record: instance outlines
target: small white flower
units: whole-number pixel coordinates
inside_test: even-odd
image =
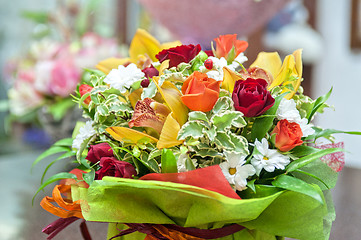
[[[85,139],[92,137],[96,132],[93,128],[92,126],[93,122],[91,121],[87,121],[84,126],[83,126],[79,129],[79,133],[77,134],[75,139],[73,141],[72,147],[78,150],[80,149],[81,145]]]
[[[127,89],[129,89],[133,83],[134,83],[144,78],[145,75],[133,62],[126,67],[122,66],[124,65],[120,65],[119,64],[118,69],[112,69],[109,73],[104,80],[104,82],[109,84],[112,87],[119,90],[121,93],[125,93]]]
[[[228,68],[232,69],[233,71],[242,64],[247,61],[248,61],[248,58],[243,54],[245,53],[240,53],[233,61],[229,66],[228,64]]]
[[[207,59],[211,59],[213,63],[213,68],[214,70],[209,71],[206,73],[209,78],[212,78],[218,81],[223,81],[223,67],[226,67],[227,65],[227,60],[224,58],[223,57],[219,59],[215,57],[210,57]]]
[[[177,166],[178,172],[186,172],[189,170],[186,167],[186,160],[188,159],[188,155],[186,154],[180,154],[180,155],[177,162]],[[198,164],[197,163],[196,159],[191,159],[192,162],[195,167],[197,167]]]
[[[312,128],[313,125],[308,123],[308,120],[305,118],[301,118],[301,117],[298,110],[297,110],[295,101],[292,99],[288,100],[286,99],[282,99],[279,106],[277,110],[277,118],[280,120],[286,119],[290,122],[294,122],[299,124],[301,128],[303,136],[304,137],[314,134],[315,131]]]
[[[245,158],[248,156],[234,152],[224,152],[227,161],[220,163],[219,167],[220,166],[224,175],[230,184],[235,186],[237,190],[241,191],[245,189],[247,184],[247,179],[249,176],[253,176],[256,172],[255,168],[252,165],[248,164],[244,164],[245,162]]]
[[[275,149],[269,149],[268,141],[267,141],[264,137],[260,143],[257,139],[255,142],[255,146],[258,152],[258,153],[254,154],[252,160],[251,158],[251,163],[254,167],[256,170],[258,176],[262,169],[264,169],[268,172],[274,172],[275,169],[285,169],[285,166],[289,164],[290,162],[289,157],[285,156],[280,153]]]
[[[277,118],[280,120],[286,119],[287,120],[290,122],[297,122],[302,119],[301,118],[298,110],[297,110],[295,101],[292,99],[288,100],[283,98],[281,101],[277,110]]]

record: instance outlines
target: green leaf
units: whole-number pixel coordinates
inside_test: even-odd
[[[307,183],[300,179],[286,175],[279,175],[272,183],[273,186],[284,189],[304,194],[309,196],[313,198],[322,204],[324,203],[323,198],[317,190],[311,185]]]
[[[65,172],[61,172],[54,175],[45,181],[38,189],[32,199],[32,205],[33,203],[35,198],[38,193],[47,186],[52,183],[58,181],[62,179],[77,179],[77,176],[71,173]]]
[[[337,133],[341,133],[353,135],[361,135],[361,132],[355,131],[344,131],[332,129],[322,129],[317,127],[313,127],[314,131],[315,129],[315,134],[308,136],[304,139],[308,140],[313,139],[317,139],[321,137],[327,137],[333,134]]]
[[[197,169],[196,168],[193,163],[193,162],[188,156],[185,162],[186,169],[189,171],[193,170]]]
[[[298,159],[290,163],[286,168],[286,173],[291,172],[304,166],[316,160],[325,155],[337,152],[344,151],[343,149],[337,148],[331,148],[327,149],[324,149],[308,155],[304,157]]]
[[[87,97],[91,95],[91,92],[88,92],[86,93],[82,96],[81,97],[78,102],[79,107],[81,107],[83,103],[86,104],[84,102]]]
[[[69,109],[75,106],[75,104],[71,98],[66,98],[53,104],[48,107],[48,110],[52,115],[54,119],[54,120],[58,121],[62,119],[65,116]]]
[[[207,127],[199,121],[189,121],[183,125],[178,134],[178,138],[179,140],[183,140],[187,138],[188,137],[192,137],[195,139],[197,139],[203,136],[203,129]]]
[[[328,189],[330,189],[330,187],[320,178],[315,175],[308,172],[297,169],[298,170],[293,171],[295,172],[307,175],[319,181]]]
[[[29,19],[35,22],[36,23],[44,24],[48,23],[49,19],[48,13],[44,11],[23,11],[21,14],[22,17]]]
[[[161,161],[161,172],[164,173],[176,173],[178,172],[177,165],[177,161],[172,151],[168,149],[164,149],[162,150]]]
[[[70,151],[71,150],[67,147],[59,146],[52,146],[52,147],[48,149],[42,153],[38,157],[33,163],[31,167],[31,169],[38,163],[45,158],[49,156],[53,155],[57,153]]]
[[[266,133],[268,133],[273,125],[274,118],[276,117],[276,113],[280,103],[284,96],[289,93],[285,93],[281,95],[280,95],[275,98],[275,102],[273,106],[262,115],[268,115],[270,116],[256,118],[254,124],[253,123],[250,139],[250,141],[253,142],[257,139],[260,141],[266,136]]]
[[[214,125],[220,130],[228,129],[232,126],[239,128],[241,128],[245,126],[246,124],[245,120],[243,118],[243,113],[242,113],[238,111],[232,111],[226,110],[228,111],[223,112],[218,115],[214,115],[212,119],[211,120]]]
[[[73,142],[73,139],[71,138],[65,138],[63,139],[62,139],[54,143],[53,146],[62,146],[67,147],[65,146],[71,147]]]
[[[330,96],[332,92],[332,88],[333,89],[332,87],[329,92],[326,94],[322,96],[321,96],[314,102],[312,110],[309,114],[309,116],[307,116],[308,122],[310,122],[312,118],[319,108],[327,101]]]
[[[92,185],[90,184],[94,181],[95,177],[95,171],[92,167],[90,170],[90,172],[84,173],[82,173],[83,179],[87,184]]]
[[[188,120],[190,121],[195,120],[201,120],[207,122],[209,121],[206,114],[202,112],[198,111],[192,111],[194,112],[190,112],[188,116]]]
[[[210,129],[204,128],[203,129],[203,134],[212,142],[214,141],[216,134],[217,134],[216,129],[213,125]]]
[[[214,114],[219,114],[221,112],[228,110],[232,110],[232,107],[234,104],[231,98],[226,96],[224,97],[220,97],[213,108],[211,112]]]
[[[231,50],[228,52],[227,59],[227,63],[230,64],[232,63],[236,56],[235,57],[236,53],[235,50],[235,46],[233,46]]]
[[[235,149],[235,146],[231,139],[231,138],[228,133],[222,132],[217,132],[216,138],[215,139],[215,143],[218,145],[223,147],[227,149]]]
[[[71,151],[69,152],[67,152],[63,154],[59,157],[53,161],[49,164],[48,165],[44,171],[41,179],[41,183],[43,183],[43,181],[48,170],[51,166],[60,160],[71,157],[71,156],[75,156],[76,154],[75,152]]]
[[[297,146],[294,148],[293,148],[291,152],[293,156],[300,158],[311,154],[314,153],[321,151],[321,149],[315,148],[314,147],[301,145],[302,146]]]
[[[231,140],[235,147],[233,150],[239,153],[244,153],[242,154],[248,155],[249,153],[248,146],[248,142],[246,138],[242,136],[234,134],[235,133],[229,133]]]
[[[148,87],[143,89],[143,91],[141,95],[141,99],[144,100],[146,98],[152,98],[156,95],[157,91],[157,87],[153,81],[150,81],[150,83]]]
[[[250,181],[247,181],[247,187],[249,187],[255,194],[256,192],[255,184],[254,184],[256,180],[257,179],[254,179]]]

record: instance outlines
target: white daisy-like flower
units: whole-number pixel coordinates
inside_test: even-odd
[[[81,145],[84,141],[85,140],[91,137],[96,134],[96,132],[92,126],[93,122],[94,121],[87,121],[84,126],[83,126],[79,129],[79,133],[77,134],[75,139],[73,140],[72,147],[78,150],[80,149]]]
[[[276,168],[277,169],[285,169],[285,166],[289,164],[291,162],[290,161],[289,157],[280,153],[275,149],[269,149],[269,145],[267,140],[264,137],[260,143],[257,139],[255,142],[255,146],[258,152],[254,154],[252,160],[251,158],[251,163],[254,167],[258,176],[262,169],[264,169],[268,172],[274,172]]]
[[[145,74],[133,63],[132,63],[125,67],[123,65],[119,65],[117,69],[112,69],[109,73],[104,80],[104,82],[108,84],[112,87],[119,90],[121,93],[125,93],[131,86],[134,83],[144,78]]]
[[[256,172],[255,168],[250,164],[245,164],[245,158],[248,156],[234,152],[229,152],[225,151],[224,154],[226,158],[227,161],[220,163],[219,165],[221,168],[224,175],[230,184],[235,186],[235,188],[239,191],[246,189],[247,181],[248,176],[253,176]]]
[[[292,99],[288,100],[286,99],[282,99],[279,106],[277,110],[277,118],[280,120],[286,119],[290,122],[294,122],[300,125],[302,131],[303,137],[306,137],[315,133],[314,129],[312,129],[313,124],[309,124],[307,119],[305,118],[301,118],[301,117],[298,110],[297,110],[295,101]]]
[[[186,161],[188,157],[188,155],[186,154],[180,154],[180,155],[177,162],[177,166],[178,172],[186,172],[189,170],[186,167]],[[195,167],[197,167],[198,163],[197,163],[196,159],[191,159],[192,162]]]

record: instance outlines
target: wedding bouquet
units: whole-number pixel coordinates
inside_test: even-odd
[[[74,156],[77,167],[72,171],[59,173],[44,181],[45,172],[38,192],[51,183],[61,180],[60,184],[55,186],[51,197],[45,197],[41,202],[42,208],[61,218],[42,230],[52,238],[76,219],[84,219],[81,226],[84,239],[91,239],[84,221],[109,222],[108,239],[279,239],[286,237],[301,239],[328,239],[335,214],[330,191],[335,185],[338,173],[344,165],[342,143],[334,143],[332,133],[346,133],[342,131],[316,127],[310,121],[327,106],[326,102],[332,91],[314,100],[303,94],[301,50],[297,50],[282,60],[277,53],[260,52],[255,62],[245,68],[247,42],[238,40],[236,35],[223,35],[213,40],[212,51],[202,50],[200,45],[183,45],[178,42],[161,44],[145,30],[138,30],[131,42],[128,59],[111,58],[98,63],[97,70],[86,70],[93,75],[88,83],[79,86],[75,100],[83,110],[83,116],[89,120],[74,129],[74,138],[60,140],[36,159],[34,165],[50,155],[63,152],[54,162]],[[321,140],[330,142],[320,145]],[[357,132],[346,132],[350,134],[361,134]]]

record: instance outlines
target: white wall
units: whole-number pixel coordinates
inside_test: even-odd
[[[313,97],[325,94],[333,85],[333,93],[327,103],[334,105],[336,111],[328,110],[323,114],[318,115],[316,123],[323,127],[350,131],[352,130],[361,131],[361,52],[352,52],[350,48],[350,28],[351,0],[318,0],[318,28],[324,39],[324,53],[318,65],[316,65],[313,78]],[[346,165],[348,166],[361,168],[361,136],[355,136],[343,134],[337,134],[337,140],[345,142],[345,148],[347,149],[346,158]]]

